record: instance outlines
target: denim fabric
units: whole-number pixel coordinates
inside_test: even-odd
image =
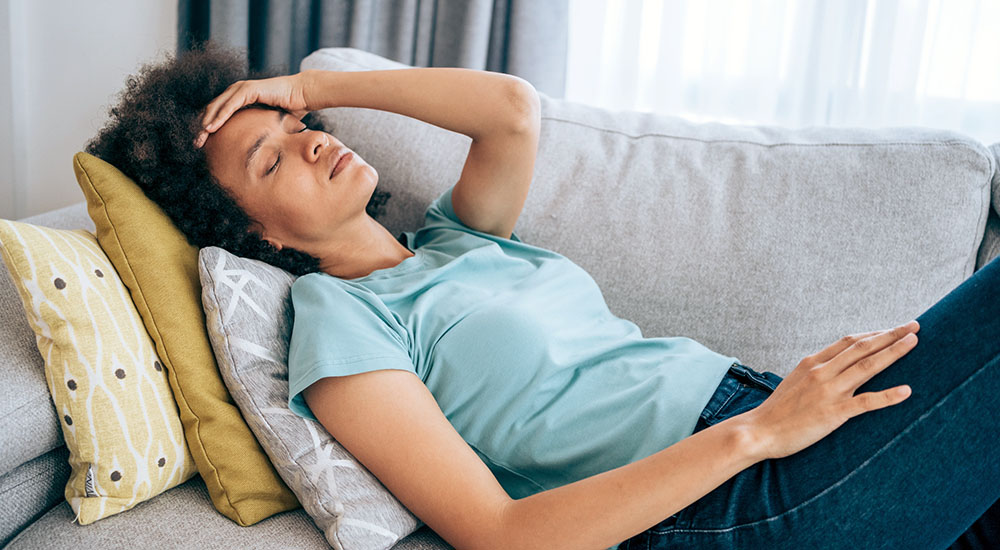
[[[903,403],[856,416],[820,441],[789,457],[761,461],[730,479],[677,514],[621,544],[619,549],[730,549],[737,548],[800,549],[932,549],[989,547],[998,543],[973,541],[984,532],[994,532],[999,513],[993,505],[1000,497],[1000,458],[997,429],[1000,412],[1000,262],[994,259],[916,319],[921,324],[916,348],[861,386],[856,394],[908,384],[913,392]],[[701,415],[696,432],[761,404],[779,384],[782,377],[734,363]],[[877,327],[859,327],[859,333]]]

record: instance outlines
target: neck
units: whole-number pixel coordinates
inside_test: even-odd
[[[351,279],[365,276],[377,270],[396,266],[407,258],[414,256],[414,253],[392,236],[386,228],[369,216],[365,216],[364,221],[351,238],[339,240],[328,248],[325,254],[319,255],[321,271],[343,279]]]

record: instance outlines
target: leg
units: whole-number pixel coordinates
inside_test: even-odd
[[[904,383],[911,385],[912,395],[903,403],[855,417],[821,441],[788,458],[762,461],[731,479],[680,513],[660,535],[650,535],[651,548],[945,548],[957,539],[1000,498],[1000,454],[996,420],[1000,412],[1000,261],[988,264],[918,318],[921,326],[918,345],[907,355],[860,387],[858,393],[881,390]]]

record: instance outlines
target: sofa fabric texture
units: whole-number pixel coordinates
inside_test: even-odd
[[[70,509],[63,493],[70,474],[69,453],[66,446],[61,446],[29,461],[0,477],[0,549],[4,547],[21,529],[31,524],[57,503],[61,503]]]
[[[420,523],[371,473],[336,441],[319,422],[299,417],[288,408],[288,353],[293,317],[290,289],[296,278],[288,272],[260,261],[238,257],[218,247],[207,247],[200,250],[199,267],[203,290],[203,301],[210,337],[223,379],[247,422],[282,477],[335,550],[385,550],[417,529]]]
[[[57,506],[15,537],[3,550],[59,550],[137,548],[164,550],[329,550],[330,546],[302,508],[277,514],[250,527],[243,527],[218,513],[212,506],[206,487],[200,477],[196,476],[184,484],[139,505],[131,510],[83,527],[69,524],[73,517],[69,506]],[[395,546],[393,550],[437,550],[450,548],[435,534],[425,526]]]
[[[595,276],[613,313],[636,322],[647,336],[687,335],[756,369],[787,375],[801,359],[848,333],[884,328],[912,319],[997,253],[1000,143],[989,148],[960,134],[924,128],[777,128],[691,123],[672,116],[609,111],[542,97],[542,135],[532,187],[515,231],[525,241],[563,253]],[[85,527],[71,525],[68,504],[47,499],[31,513],[11,514],[0,506],[0,525],[19,535],[8,548],[107,546],[124,539],[136,546],[179,547],[329,548],[327,542],[302,509],[282,513],[245,530],[214,511],[200,476],[126,512]],[[320,113],[333,133],[379,171],[381,187],[393,192],[382,221],[392,233],[416,229],[426,206],[445,187],[457,181],[470,141],[467,137],[391,113],[341,107]],[[24,319],[9,316],[13,290],[8,277],[0,279],[0,341],[0,383],[0,412],[17,415],[18,423],[0,414],[3,436],[0,487],[13,487],[3,497],[34,503],[66,481],[20,472],[61,446],[56,417],[41,375],[42,363]],[[401,66],[356,49],[326,49],[313,53],[302,67],[352,70],[397,68]],[[79,206],[44,216],[59,227],[93,227]],[[395,547],[448,548],[424,527]]]

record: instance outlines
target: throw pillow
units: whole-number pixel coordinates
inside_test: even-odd
[[[71,472],[64,494],[82,526],[125,510],[191,478],[197,471],[184,439],[183,430],[163,366],[126,289],[92,233],[82,230],[57,230],[5,220],[0,221],[0,249],[16,285],[45,363],[45,375],[68,450]]]
[[[334,440],[320,423],[297,416],[288,407],[287,357],[293,317],[290,289],[295,277],[278,268],[259,261],[238,257],[216,246],[201,249],[199,267],[203,288],[203,301],[211,341],[225,382],[248,423],[284,479],[335,549],[385,549],[414,531],[420,523],[381,483],[338,443]]]
[[[74,156],[74,170],[87,201],[88,211],[96,226],[98,240],[127,287],[164,364],[178,405],[188,445],[216,509],[240,525],[249,526],[277,513],[299,507],[295,497],[279,477],[235,407],[219,375],[208,339],[201,305],[197,263],[197,251],[173,225],[165,214],[126,176],[110,164],[85,152]]]

